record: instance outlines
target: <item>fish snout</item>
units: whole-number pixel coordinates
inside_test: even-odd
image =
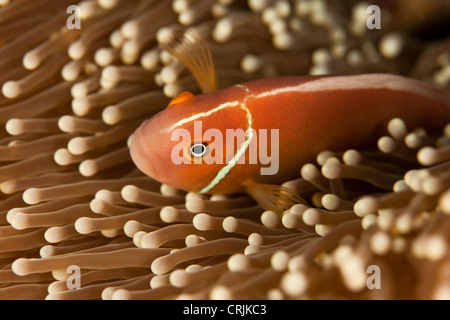
[[[152,173],[150,176],[161,182],[163,182],[167,179],[171,177],[172,173],[172,171],[169,165],[170,158],[169,161],[165,159],[153,152],[151,152],[151,153],[147,155],[146,162],[149,169]]]
[[[145,128],[145,122],[141,127],[137,129],[131,140],[130,147],[130,152],[132,160],[141,171],[147,175],[161,182],[172,176],[172,171],[170,167],[170,159],[165,159],[164,154],[166,154],[168,146],[166,145],[157,145],[159,144],[157,140],[153,139],[143,132]]]

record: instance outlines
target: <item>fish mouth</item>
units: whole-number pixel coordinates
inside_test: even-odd
[[[169,165],[168,161],[163,158],[159,155],[154,150],[150,148],[140,132],[141,128],[138,128],[133,137],[130,146],[130,151],[131,157],[133,161],[136,165],[142,172],[158,181],[165,180],[172,176],[172,170]]]
[[[148,160],[148,163],[153,166],[153,170],[154,170],[156,176],[160,176],[164,179],[170,178],[172,175],[172,170],[170,166],[169,167],[169,162],[158,155],[152,152],[151,155]]]

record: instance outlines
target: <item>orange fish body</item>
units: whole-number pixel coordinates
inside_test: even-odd
[[[135,133],[130,146],[132,159],[141,171],[161,182],[180,189],[206,193],[232,193],[245,191],[249,182],[277,184],[297,176],[303,164],[312,160],[322,150],[342,150],[367,145],[383,132],[389,120],[395,117],[402,118],[410,129],[419,126],[429,129],[438,129],[450,120],[450,96],[448,92],[412,79],[386,74],[368,74],[364,75],[285,77],[256,80],[231,87],[195,96],[186,92],[175,98],[167,108],[142,124]],[[223,161],[219,163],[193,163],[195,159],[188,163],[173,163],[173,150],[183,144],[187,147],[180,150],[179,155],[197,143],[205,143],[198,150],[204,151],[213,145],[224,148],[232,138],[226,134],[227,130],[241,129],[247,133],[245,139],[247,146],[236,143],[231,150],[223,150]],[[267,160],[264,165],[260,160],[251,162],[252,152],[257,152],[262,140],[266,144],[267,154],[277,151],[279,156],[271,164],[276,171],[272,174],[261,175],[261,168],[268,167]],[[204,134],[209,129],[216,129],[223,134],[222,140],[216,136],[206,141]],[[191,140],[183,141],[180,136],[174,139],[174,132],[179,129],[190,133]],[[200,123],[202,132],[195,137],[195,125]],[[203,160],[216,154],[210,150],[202,155]],[[253,137],[249,136],[250,129],[255,132]],[[271,140],[277,134],[278,139]]]

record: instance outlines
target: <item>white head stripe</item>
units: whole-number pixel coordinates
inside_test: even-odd
[[[246,112],[248,128],[247,129],[248,134],[248,138],[238,150],[233,158],[223,167],[219,171],[215,177],[210,183],[210,184],[201,190],[200,193],[206,193],[218,184],[231,170],[237,163],[242,155],[244,154],[248,147],[253,137],[252,122],[252,117],[250,112],[248,108],[244,104],[240,103],[239,106]]]
[[[244,154],[248,147],[253,137],[252,122],[252,117],[250,112],[248,108],[244,104],[237,101],[234,101],[221,104],[217,107],[205,112],[201,112],[180,120],[171,126],[169,130],[173,130],[173,129],[182,125],[201,118],[206,117],[225,108],[230,107],[234,107],[238,106],[246,112],[248,137],[242,145],[238,150],[232,159],[223,167],[219,171],[213,180],[209,184],[199,192],[204,193],[209,191],[221,181],[230,171],[237,163],[242,155]]]

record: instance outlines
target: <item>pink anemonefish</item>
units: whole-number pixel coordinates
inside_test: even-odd
[[[192,32],[187,32],[185,41],[172,46],[166,44],[164,48],[184,63],[194,75],[204,93],[199,95],[184,91],[172,99],[168,107],[143,123],[135,132],[130,144],[130,150],[133,161],[143,173],[167,185],[188,191],[212,194],[225,194],[247,192],[267,210],[282,211],[303,200],[292,191],[278,184],[298,176],[302,165],[313,160],[318,153],[324,150],[345,150],[366,145],[383,133],[390,119],[397,117],[403,119],[410,129],[419,126],[429,129],[438,129],[450,120],[450,92],[416,80],[389,74],[371,74],[332,76],[296,76],[260,79],[217,90],[214,70],[210,52],[204,41]],[[265,141],[267,150],[278,150],[278,169],[276,174],[262,175],[260,170],[268,164],[250,162],[251,143],[258,143],[257,137],[247,134],[253,130],[257,133],[265,129],[269,132],[278,132],[278,140],[275,146],[269,136]],[[241,129],[247,133],[245,140],[231,150],[224,151],[222,163],[206,163],[207,157],[218,156],[210,148],[220,142],[225,147],[228,139],[235,139],[225,134],[227,130]],[[183,154],[190,161],[177,164],[172,161],[172,150],[181,142],[173,137],[174,130],[184,129],[194,137],[194,126],[201,120],[202,131],[199,139],[184,141]],[[224,136],[205,140],[203,134],[210,128],[218,129]],[[200,159],[204,161],[200,164],[193,162]]]

